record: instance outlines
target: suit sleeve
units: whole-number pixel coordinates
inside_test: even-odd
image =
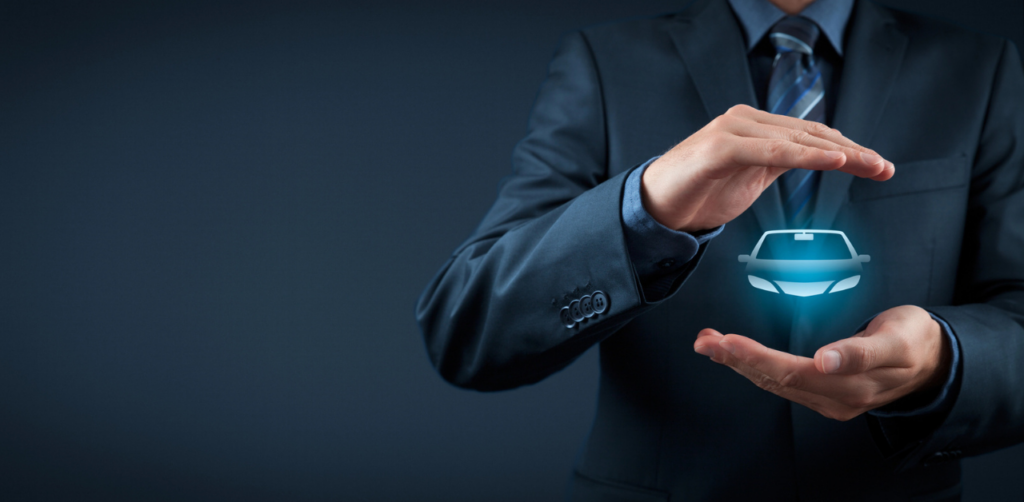
[[[623,189],[629,171],[608,178],[605,123],[600,81],[590,48],[582,32],[564,36],[531,113],[527,135],[513,150],[513,173],[503,181],[496,201],[472,236],[454,252],[418,299],[416,313],[430,359],[442,377],[457,386],[482,390],[499,390],[534,383],[565,367],[592,345],[611,335],[631,319],[661,302],[645,301],[627,248],[621,216]],[[602,292],[608,303],[579,322],[567,321],[562,309],[585,297],[596,298],[594,292]],[[706,242],[676,275],[673,292],[697,264],[707,246]]]
[[[679,269],[686,266],[695,256],[700,246],[720,234],[723,230],[725,225],[692,234],[666,227],[657,221],[647,212],[642,203],[641,188],[642,173],[659,157],[655,157],[633,170],[626,180],[622,203],[622,216],[627,246],[634,268],[637,273],[643,296],[648,300],[659,300],[672,293]]]
[[[957,297],[953,306],[928,306],[928,310],[946,321],[955,333],[960,345],[960,380],[955,402],[934,433],[904,449],[898,465],[903,468],[981,454],[1024,441],[1024,77],[1018,52],[1010,42],[1004,42],[991,90],[987,112],[972,172],[968,218],[957,278]]]

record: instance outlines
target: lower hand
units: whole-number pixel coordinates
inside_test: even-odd
[[[951,362],[951,347],[939,324],[923,309],[913,306],[901,306],[884,311],[873,319],[865,329],[852,337],[829,344],[819,349],[812,359],[770,349],[749,338],[734,334],[723,335],[712,329],[703,329],[694,344],[694,350],[721,364],[725,364],[763,389],[816,411],[828,418],[844,421],[913,393],[936,389],[948,378]]]
[[[872,150],[858,145],[824,124],[766,112],[738,104],[674,147],[650,165],[645,171],[641,181],[642,202],[647,212],[657,221],[670,228],[690,232],[714,228],[730,221],[746,210],[775,179],[789,169],[836,170],[879,181],[887,180],[893,176],[894,166]]]

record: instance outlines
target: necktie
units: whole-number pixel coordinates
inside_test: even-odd
[[[813,48],[820,32],[814,22],[804,17],[790,16],[781,20],[771,29],[769,37],[777,51],[769,83],[765,109],[770,112],[823,123],[825,119],[824,85],[820,71],[814,63]],[[792,229],[804,229],[810,225],[813,208],[812,200],[816,194],[821,172],[793,168],[779,177],[779,184],[787,226]]]

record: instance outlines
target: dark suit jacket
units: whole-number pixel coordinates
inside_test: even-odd
[[[775,186],[701,250],[675,280],[670,298],[654,302],[645,300],[626,247],[620,211],[624,181],[631,168],[668,149],[738,103],[756,106],[740,28],[725,0],[699,0],[680,14],[591,28],[565,36],[532,112],[528,134],[514,150],[514,173],[502,183],[498,200],[470,239],[460,246],[427,288],[416,308],[431,359],[444,379],[467,388],[496,391],[536,382],[564,367],[600,341],[600,391],[595,423],[575,473],[572,496],[579,500],[918,500],[956,500],[959,492],[959,458],[1021,442],[1024,431],[1024,82],[1019,55],[1011,43],[859,0],[848,25],[842,83],[837,98],[834,128],[896,163],[896,177],[880,183],[837,172],[823,173],[812,228],[844,230],[859,252],[872,255],[859,286],[844,292],[803,299],[752,289],[736,256],[750,253],[761,232],[785,227]],[[962,349],[961,381],[952,410],[926,425],[910,420],[898,439],[879,434],[877,419],[866,415],[842,423],[761,390],[741,376],[694,353],[691,346],[700,328],[747,335],[773,348],[809,356],[821,345],[850,336],[869,315],[903,304],[922,306],[950,323]],[[558,312],[570,302],[598,289],[609,297],[608,310],[567,330]],[[898,418],[886,430],[900,430]]]

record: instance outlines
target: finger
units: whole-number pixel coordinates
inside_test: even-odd
[[[867,333],[863,336],[856,336],[831,343],[821,348],[815,353],[814,362],[817,370],[825,374],[846,375],[861,373],[878,368],[906,368],[913,365],[909,357],[910,352],[908,344],[899,334],[886,331],[879,331],[874,333]]]
[[[803,369],[810,378],[823,381],[827,379],[839,385],[823,389],[815,388],[813,392],[800,387],[798,384],[809,381],[802,378],[782,378],[766,374],[764,366],[758,364],[759,370],[745,361],[751,361],[742,351],[747,348],[745,344],[753,344],[767,350],[771,350],[748,338],[733,334],[723,335],[712,329],[705,329],[699,335],[694,347],[697,351],[711,355],[712,361],[728,366],[733,370],[764,390],[807,407],[829,418],[846,421],[877,405],[878,398],[886,399],[883,403],[893,400],[878,395],[875,384],[862,375],[846,376],[832,376],[819,374],[813,367]],[[800,358],[784,353],[778,353],[806,361],[812,361],[808,358]],[[712,350],[712,343],[718,343],[718,350]],[[729,345],[736,353],[730,352]]]
[[[776,395],[807,407],[829,418],[847,421],[865,411],[849,405],[828,395],[819,394],[798,388],[793,386],[793,380],[781,381],[772,378],[742,361],[735,355],[727,351],[719,350],[713,360],[729,367],[739,374],[745,377],[760,388]],[[730,338],[738,335],[725,335]]]
[[[850,139],[843,136],[839,130],[831,128],[820,122],[804,120],[786,115],[776,114],[750,107],[737,109],[734,114],[742,118],[762,124],[777,126],[789,129],[803,131],[827,139],[844,146],[856,148],[872,154],[879,155],[876,151],[858,144]]]
[[[714,329],[707,328],[699,332],[694,344],[694,350],[698,353],[709,357],[713,359],[717,354],[715,349],[718,349],[717,352],[722,352],[722,350],[718,344],[723,335]]]
[[[738,106],[730,109],[729,114],[763,124],[775,126],[803,132],[826,139],[844,147],[856,149],[860,152],[881,157],[877,152],[872,149],[864,147],[844,136],[837,130],[818,122],[804,120],[784,115],[774,114],[747,106]],[[883,168],[878,175],[868,177],[877,181],[884,181],[890,179],[895,174],[895,165],[891,162],[884,160]],[[874,164],[873,159],[862,159],[866,162]]]
[[[795,355],[769,348],[747,337],[730,334],[721,338],[718,345],[731,355],[734,363],[748,366],[771,381],[757,383],[765,388],[775,385],[785,388],[793,388],[828,397],[839,402],[854,403],[862,403],[868,400],[881,389],[880,383],[866,374],[848,375],[825,374],[816,367],[814,359]]]
[[[761,166],[815,170],[839,170],[858,177],[872,179],[885,177],[885,164],[870,164],[861,160],[848,162],[848,158],[844,152],[807,146],[784,139],[769,139],[732,136],[736,141],[734,160],[741,166]]]
[[[716,330],[709,328],[705,328],[698,333],[697,338],[699,339],[703,337],[710,336],[722,336],[722,334]]]
[[[869,178],[875,181],[886,181],[892,178],[895,174],[895,165],[890,161],[886,160],[884,168],[882,172],[879,175]]]
[[[741,363],[773,380],[783,387],[804,388],[809,378],[823,379],[827,377],[816,370],[812,359],[798,356],[769,348],[747,337],[731,334],[722,337],[718,344],[731,356],[732,362]]]
[[[846,163],[846,156],[841,152],[820,149],[806,146],[786,140],[778,139],[750,138],[732,135],[728,145],[730,158],[737,167],[762,166],[789,169],[803,169],[825,171],[841,169]],[[862,177],[876,174],[879,169],[875,168],[872,172],[866,173]]]
[[[845,146],[857,148],[863,151],[877,155],[877,152],[869,148],[861,146],[852,140],[842,135],[840,131],[829,127],[821,122],[811,121],[785,115],[771,113],[763,110],[756,110],[743,118],[762,124],[784,127],[789,129],[803,131],[818,136],[832,140],[837,143]]]
[[[780,139],[823,150],[842,152],[847,158],[842,170],[859,169],[866,173],[877,172],[872,178],[881,174],[888,166],[887,162],[881,157],[868,149],[864,148],[837,134],[822,133],[815,128],[797,129],[747,120],[735,120],[728,126],[731,132],[738,136],[750,138],[773,139]]]

